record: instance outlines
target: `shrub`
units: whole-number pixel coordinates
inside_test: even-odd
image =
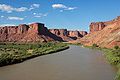
[[[97,44],[93,44],[92,47],[99,47]]]
[[[115,50],[119,49],[119,46],[114,46],[114,49],[117,49]]]
[[[13,54],[4,53],[6,54],[1,54],[0,59],[0,66],[8,64],[11,64],[12,62],[13,56],[14,58]]]
[[[106,57],[109,61],[111,64],[116,65],[120,63],[120,57],[118,56],[119,54],[119,52],[115,50],[111,50],[106,52]]]

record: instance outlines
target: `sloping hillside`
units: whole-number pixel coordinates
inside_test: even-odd
[[[110,21],[104,22],[99,22],[91,23],[90,28],[90,33],[81,39],[80,40],[81,43],[85,45],[90,45],[88,46],[95,44],[100,45],[98,46],[104,47],[111,48],[117,45],[120,46],[120,17],[119,16],[115,19]]]

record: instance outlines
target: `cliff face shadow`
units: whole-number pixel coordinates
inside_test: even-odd
[[[54,39],[61,42],[64,42],[64,40],[60,37],[50,32],[48,33],[50,33],[49,36]]]
[[[70,39],[77,40],[77,37],[69,37],[72,38]]]
[[[64,40],[60,37],[52,33],[45,27],[41,27],[41,29],[39,29],[39,35],[42,35],[47,36],[55,40],[56,41],[64,42]]]

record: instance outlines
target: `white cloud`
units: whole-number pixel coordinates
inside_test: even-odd
[[[29,8],[23,7],[19,7],[21,8],[15,8],[15,11],[20,12],[25,11]]]
[[[61,4],[53,4],[52,7],[55,8],[67,8],[65,5]]]
[[[30,8],[28,9],[31,10],[32,10],[36,8],[39,8],[40,4],[32,4]]]
[[[40,5],[38,4],[34,4],[31,6],[38,8],[39,8]]]
[[[65,10],[73,10],[77,8],[78,7],[69,7],[65,5],[61,4],[54,4],[53,3],[52,8],[57,9],[63,9],[59,11],[62,12]]]
[[[7,11],[9,13],[13,11],[14,9],[14,8],[8,5],[2,4],[0,4],[0,10],[3,11]]]
[[[0,9],[1,11],[5,11],[9,13],[11,13],[12,11],[23,12],[21,11],[25,11],[29,8],[24,7],[16,8],[9,5],[4,4],[0,4]]]
[[[2,18],[5,16],[0,16]]]
[[[38,13],[33,13],[33,15],[36,15]]]
[[[13,7],[9,5],[4,4],[0,4],[0,11],[6,11],[4,12],[10,13],[14,11],[19,12],[21,12],[34,9],[37,8],[39,8],[40,5],[38,4],[33,4],[29,7],[31,8],[23,7],[18,7],[20,8]]]
[[[78,7],[68,7],[68,8],[64,10],[73,10],[77,8]]]
[[[9,20],[24,20],[24,18],[18,17],[8,17]]]
[[[48,13],[42,14],[44,13],[33,13],[34,17],[40,18],[41,17],[45,17],[49,14]]]

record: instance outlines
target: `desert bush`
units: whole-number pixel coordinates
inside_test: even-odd
[[[93,44],[92,47],[94,48],[99,47],[97,44]]]
[[[114,48],[115,50],[120,49],[119,46],[114,46]]]

